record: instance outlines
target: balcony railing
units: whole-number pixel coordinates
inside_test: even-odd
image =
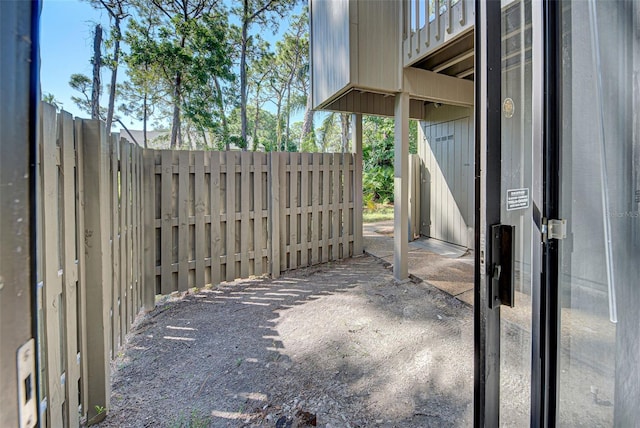
[[[475,4],[474,0],[404,0],[403,5],[403,66],[409,66],[421,60],[445,44],[470,30],[474,26]]]

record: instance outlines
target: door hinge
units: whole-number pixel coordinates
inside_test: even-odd
[[[549,239],[563,240],[567,237],[567,219],[546,219],[546,217],[543,221],[542,231],[543,235],[543,239],[545,242]]]
[[[37,422],[37,415],[35,377],[35,340],[32,338],[18,349],[17,356],[18,382],[20,428],[31,428],[35,426]]]

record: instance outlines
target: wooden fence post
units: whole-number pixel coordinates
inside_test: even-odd
[[[84,210],[85,230],[84,245],[86,269],[86,309],[87,319],[83,320],[86,327],[87,353],[84,357],[87,368],[88,396],[86,401],[89,424],[94,424],[104,419],[110,403],[110,369],[109,365],[110,335],[110,321],[112,276],[109,216],[111,212],[111,202],[109,196],[109,174],[110,150],[104,124],[97,120],[82,120],[84,163],[83,173],[84,197],[82,204]]]

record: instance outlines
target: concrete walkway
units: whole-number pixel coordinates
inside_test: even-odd
[[[410,274],[442,290],[468,305],[473,305],[473,266],[474,262],[473,252],[465,248],[434,239],[422,237],[409,243],[408,264]],[[363,228],[364,248],[366,252],[391,264],[393,263],[393,220],[364,224]]]

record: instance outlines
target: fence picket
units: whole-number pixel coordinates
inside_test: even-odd
[[[160,243],[161,247],[161,294],[170,294],[173,290],[172,266],[173,262],[173,212],[172,208],[173,186],[173,152],[169,150],[163,150],[161,153],[161,191],[160,195],[161,201],[161,239]]]
[[[241,152],[241,175],[240,190],[239,194],[240,198],[240,273],[240,278],[247,278],[249,275],[249,252],[250,220],[249,216],[250,206],[250,165],[252,154],[248,152]]]
[[[232,152],[226,152],[225,156],[226,162],[226,215],[226,274],[225,276],[227,281],[233,281],[236,277],[235,273],[236,235],[236,188],[235,183],[236,169],[235,154]]]
[[[71,114],[64,112],[58,115],[60,134],[62,186],[62,213],[63,218],[61,235],[63,240],[63,266],[64,322],[64,333],[62,337],[65,342],[64,357],[66,416],[66,425],[75,427],[79,425],[78,410],[79,401],[77,389],[80,376],[80,369],[77,357],[79,351],[77,316],[78,307],[77,303],[78,293],[78,272],[76,248],[77,237],[75,228],[76,214],[75,210],[76,206],[75,197],[76,193],[75,178],[76,172],[73,122]]]
[[[178,252],[178,291],[186,291],[189,287],[189,201],[189,163],[190,153],[187,151],[178,151],[178,193],[176,202],[178,215],[178,240],[177,244]]]
[[[317,264],[320,262],[319,251],[320,250],[319,245],[319,231],[321,227],[319,206],[320,202],[320,164],[321,156],[315,155],[311,157],[313,162],[312,171],[311,204],[312,205],[311,212],[311,264]]]
[[[300,247],[300,266],[305,267],[309,265],[308,256],[309,250],[308,237],[308,218],[309,208],[308,204],[309,188],[309,153],[301,153],[299,156],[301,160],[300,175],[301,175],[300,184]]]
[[[322,262],[325,263],[329,261],[330,231],[330,223],[331,225],[330,216],[331,205],[330,196],[330,187],[329,189],[331,171],[330,163],[332,155],[330,154],[323,154],[323,166],[322,170],[323,174],[322,189],[323,194],[322,201]]]
[[[205,284],[204,274],[205,248],[205,223],[204,219],[205,211],[205,178],[204,155],[203,151],[195,154],[195,181],[194,185],[195,205],[195,257],[195,282],[194,286],[202,288]]]
[[[221,208],[220,204],[221,198],[220,179],[221,175],[220,170],[220,152],[210,152],[210,181],[211,227],[210,247],[211,245],[211,261],[210,265],[211,273],[211,283],[215,285],[219,284],[221,280],[221,260],[220,262],[222,240],[221,239]]]
[[[254,163],[253,186],[253,211],[254,215],[253,224],[253,248],[254,254],[253,269],[254,275],[261,275],[266,273],[263,268],[263,182],[263,167],[264,153],[256,153],[253,155]]]

